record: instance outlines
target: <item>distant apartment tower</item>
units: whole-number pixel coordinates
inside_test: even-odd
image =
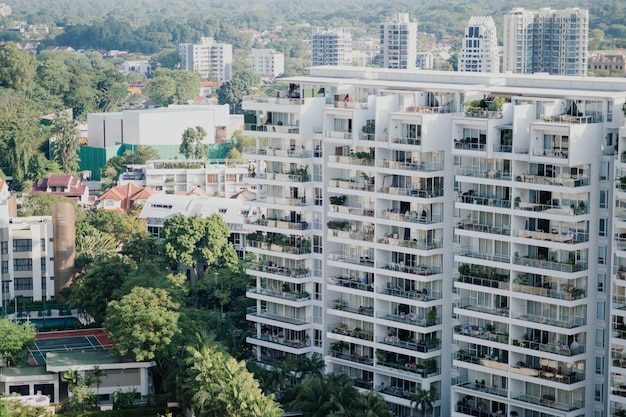
[[[574,75],[583,76],[587,74],[589,14],[587,9],[573,8],[568,8],[561,10],[543,8],[538,11],[527,11],[522,8],[516,8],[509,14],[504,16],[504,54],[503,67],[505,72],[510,71],[516,73],[532,73],[543,72],[556,75]]]
[[[329,65],[338,66],[351,64],[351,58],[349,53],[352,52],[352,41],[351,32],[346,29],[339,29],[321,28],[319,27],[314,29],[312,37],[312,65],[315,66]]]
[[[381,67],[385,68],[406,69],[411,69],[416,67],[417,40],[417,22],[409,20],[409,13],[396,13],[392,15],[392,19],[381,24],[380,29]]]
[[[258,49],[252,48],[249,57],[249,67],[251,70],[265,78],[273,78],[283,73],[284,71],[284,54],[271,49]]]
[[[179,45],[179,53],[181,64],[181,69],[189,70],[199,75],[202,79],[213,80],[222,82],[229,81],[232,76],[232,45],[224,43],[216,43],[212,37],[202,37],[199,44],[184,43]]]
[[[499,63],[496,27],[492,17],[488,16],[472,16],[469,21],[465,33],[458,70],[462,72],[484,72],[495,73],[499,72]]]

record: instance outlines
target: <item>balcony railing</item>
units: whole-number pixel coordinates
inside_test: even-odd
[[[438,266],[424,265],[420,265],[414,266],[406,265],[402,263],[393,263],[381,266],[378,266],[384,269],[405,273],[417,275],[428,276],[442,273],[442,268]]]
[[[551,290],[553,289],[528,285],[518,284],[514,284],[513,289],[517,292],[533,295],[571,301],[583,298],[587,295],[585,291],[577,288]]]
[[[248,238],[247,243],[248,247],[269,251],[289,254],[300,255],[312,253],[310,247],[306,248],[292,246],[281,244],[276,244],[269,242],[258,241],[249,239]]]
[[[290,324],[297,325],[303,325],[311,322],[311,317],[293,317],[270,313],[264,310],[258,310],[257,307],[247,307],[247,315],[256,317],[265,318]]]
[[[327,302],[327,308],[352,313],[363,315],[369,317],[373,317],[374,311],[373,306],[352,306],[344,300],[338,300],[334,301]]]
[[[584,400],[576,400],[568,401],[567,403],[563,402],[555,401],[555,397],[551,395],[544,395],[540,397],[524,394],[522,394],[518,396],[512,396],[512,398],[521,401],[537,405],[539,405],[567,412],[576,410],[584,408],[585,404]]]
[[[287,133],[290,134],[299,134],[300,130],[299,126],[295,125],[291,126],[280,125],[268,124],[263,124],[261,125],[257,124],[253,124],[245,123],[244,126],[244,130],[252,131],[265,132]]]
[[[398,246],[408,248],[418,249],[423,250],[430,250],[440,248],[442,247],[442,241],[428,241],[408,240],[396,238],[386,237],[382,237],[377,239],[377,243],[393,246]]]
[[[396,322],[405,323],[415,325],[421,327],[428,327],[437,325],[441,323],[441,318],[437,317],[437,318],[433,320],[429,320],[424,317],[419,317],[417,314],[413,313],[406,314],[402,313],[403,314],[381,314],[376,317]]]
[[[356,256],[348,254],[340,253],[330,253],[328,258],[332,261],[336,261],[373,267],[374,265],[374,259],[367,256]]]
[[[556,369],[547,369],[542,368],[538,369],[523,366],[521,363],[511,368],[511,372],[523,375],[552,381],[564,384],[571,384],[585,380],[585,372],[573,372],[566,374],[559,373]]]
[[[374,234],[368,231],[350,231],[335,229],[329,229],[329,236],[332,236],[347,239],[351,239],[370,242],[373,242],[374,238]]]
[[[494,234],[505,235],[509,236],[511,232],[510,225],[502,225],[482,224],[472,219],[468,220],[462,220],[457,223],[457,228],[460,229],[479,232],[486,233]]]
[[[389,368],[395,370],[400,371],[400,373],[405,373],[409,375],[413,375],[417,374],[423,378],[434,376],[440,374],[440,369],[432,369],[427,370],[421,365],[417,363],[404,363],[388,361],[377,361],[376,367],[385,368]]]
[[[497,254],[481,252],[473,250],[468,246],[458,248],[455,252],[457,255],[479,259],[495,261],[500,262],[509,262],[510,255],[506,254]]]
[[[519,257],[514,257],[513,262],[514,264],[527,266],[555,271],[564,272],[576,272],[588,269],[588,263],[581,261],[576,261],[575,263],[569,262],[562,262],[542,260],[537,259],[529,257],[521,257],[517,256]]]
[[[281,157],[298,158],[308,158],[312,156],[313,152],[309,150],[298,150],[292,149],[289,145],[289,149],[285,148],[278,148],[258,149],[254,147],[244,147],[243,154],[256,155],[261,155]]]
[[[496,386],[484,384],[478,380],[470,381],[467,377],[464,377],[456,379],[455,384],[457,386],[485,393],[502,397],[508,397],[508,390],[496,387]],[[475,414],[464,412],[466,414],[475,415]]]
[[[431,301],[436,300],[441,298],[441,292],[439,291],[417,290],[413,290],[407,291],[400,287],[395,286],[391,283],[387,283],[387,287],[382,287],[376,291],[380,294],[385,294],[397,297],[405,298],[420,301]]]
[[[394,144],[411,145],[417,146],[421,146],[421,137],[414,137],[416,138],[408,137],[392,137],[390,142]]]
[[[329,207],[331,211],[339,213],[349,214],[361,216],[374,217],[375,211],[372,209],[367,209],[359,207],[354,207],[347,205],[335,205],[331,204]]]
[[[280,266],[272,265],[260,265],[259,263],[251,262],[247,264],[247,269],[274,274],[274,275],[278,275],[295,278],[301,278],[310,277],[311,273],[309,269],[303,268],[292,268]]]
[[[586,318],[580,317],[575,317],[571,319],[562,319],[526,313],[520,313],[514,311],[512,315],[513,318],[530,322],[544,324],[564,328],[570,329],[580,327],[586,325]]]
[[[509,315],[509,308],[505,307],[497,307],[485,305],[480,304],[477,299],[467,298],[462,298],[462,299],[454,303],[457,308],[471,311],[475,311],[484,313],[506,317]]]
[[[498,330],[488,331],[485,327],[467,323],[460,325],[454,327],[454,333],[459,335],[466,336],[483,340],[494,341],[500,343],[508,344],[509,340],[509,335],[505,332],[503,328],[497,329]]]
[[[357,338],[362,340],[373,341],[373,332],[371,331],[354,328],[350,329],[347,325],[343,323],[339,323],[339,324],[328,326],[327,331],[335,334],[353,337]]]
[[[340,276],[336,277],[328,277],[327,281],[329,285],[335,285],[359,290],[363,291],[374,292],[374,287],[366,282],[364,282],[358,278],[353,278]]]
[[[306,292],[302,292],[298,293],[292,292],[287,292],[257,287],[251,286],[247,286],[247,292],[279,298],[292,301],[307,301],[311,299],[310,293]]]
[[[491,288],[496,288],[505,290],[509,290],[509,285],[508,276],[503,276],[500,278],[491,279],[491,278],[478,277],[472,276],[461,275],[457,277],[457,282],[461,283],[481,286]]]
[[[499,110],[495,111],[488,110],[474,109],[465,109],[465,117],[475,118],[498,119],[503,117],[503,113]]]
[[[486,170],[481,170],[469,167],[458,167],[456,170],[456,175],[463,176],[469,176],[479,178],[511,180],[511,173],[506,171],[501,171],[496,169]]]
[[[262,96],[248,95],[243,97],[242,103],[252,103],[269,104],[292,105],[299,105],[303,103],[303,99],[299,98],[290,98]]]
[[[375,185],[370,183],[362,182],[364,181],[348,180],[340,180],[334,179],[336,180],[328,180],[328,187],[334,187],[342,189],[357,190],[372,192],[375,191]]]
[[[303,348],[311,346],[310,340],[291,339],[287,339],[283,334],[282,338],[281,335],[275,335],[265,334],[257,335],[256,332],[249,332],[248,337],[258,340],[270,342],[275,343],[293,348]]]
[[[384,186],[380,187],[378,191],[385,194],[398,195],[415,197],[426,198],[440,197],[444,195],[444,188],[437,189],[423,190],[410,188],[398,187],[392,187]]]
[[[360,355],[355,353],[351,353],[339,352],[331,350],[330,353],[332,357],[367,365],[373,365],[373,358],[365,355]]]
[[[540,343],[538,342],[520,339],[513,339],[512,341],[513,345],[524,348],[542,352],[547,352],[569,357],[585,353],[585,345],[577,343],[571,347],[564,343],[557,343],[557,342],[546,344]]]
[[[441,349],[441,342],[437,341],[435,342],[431,342],[427,340],[421,340],[418,342],[413,339],[406,341],[399,338],[395,336],[386,336],[377,338],[377,342],[387,345],[401,348],[414,351],[425,353],[429,351],[433,351]]]
[[[515,180],[519,182],[543,185],[550,185],[570,187],[577,187],[586,186],[590,184],[590,177],[576,177],[576,178],[560,176],[556,177],[548,176],[543,176],[528,174],[522,174],[518,176],[517,175]]]
[[[291,182],[309,182],[311,179],[310,175],[303,175],[284,173],[260,173],[255,176],[255,178],[262,179]]]
[[[325,135],[326,138],[337,139],[344,139],[351,140],[352,138],[352,134],[351,132],[343,131],[325,131],[324,135]]]
[[[452,113],[452,106],[447,105],[445,106],[407,106],[404,108],[400,108],[400,112],[410,113],[429,114],[433,114]]]
[[[567,149],[533,149],[533,156],[539,156],[555,158],[566,159],[568,158],[569,152]]]
[[[471,195],[465,192],[458,196],[457,200],[458,202],[495,207],[506,208],[510,208],[511,204],[509,200],[498,198],[482,196]]]
[[[283,205],[294,206],[307,206],[312,204],[307,201],[306,197],[295,198],[266,196],[267,197],[261,197],[255,200],[262,203]]]
[[[306,230],[310,229],[310,224],[307,222],[292,222],[287,220],[267,219],[260,219],[250,224],[262,226],[282,229],[299,230]]]
[[[383,160],[375,162],[377,167],[394,169],[395,170],[403,170],[412,171],[429,172],[440,171],[444,169],[444,163],[432,163],[418,162],[396,161],[391,161]]]
[[[523,238],[535,239],[536,240],[553,241],[561,243],[568,243],[572,244],[577,243],[584,242],[588,241],[588,235],[580,233],[575,234],[571,232],[558,233],[558,230],[554,229],[556,230],[552,233],[547,233],[542,231],[528,230],[520,230],[518,233],[518,237]]]
[[[433,214],[423,213],[419,214],[418,211],[413,211],[402,213],[396,211],[390,210],[381,210],[380,213],[379,218],[385,219],[402,221],[416,223],[422,223],[427,224],[438,223],[443,221],[443,216],[438,214]]]
[[[507,362],[497,357],[483,356],[476,355],[465,353],[460,351],[455,354],[455,359],[460,361],[482,366],[490,368],[504,371],[508,371],[509,367]]]
[[[455,139],[454,144],[454,149],[462,150],[481,151],[485,151],[486,149],[486,144],[482,143],[472,142],[468,142],[463,139],[459,140]]]
[[[583,215],[588,213],[588,208],[582,208],[579,206],[571,206],[552,205],[537,203],[531,203],[521,202],[515,205],[515,209],[528,211],[539,212],[544,212],[550,214],[566,215],[569,216]]]
[[[328,158],[328,162],[330,162],[354,165],[365,166],[374,166],[374,158],[370,159],[362,158],[354,156],[348,156],[330,155]]]
[[[603,118],[602,114],[599,114],[591,116],[583,116],[561,115],[542,115],[541,120],[545,122],[561,123],[578,124],[598,123],[602,122]]]

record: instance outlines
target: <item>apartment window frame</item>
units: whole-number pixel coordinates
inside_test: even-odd
[[[13,242],[13,252],[32,252],[32,240],[30,239],[14,239]]]

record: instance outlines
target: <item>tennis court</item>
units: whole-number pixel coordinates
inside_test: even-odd
[[[35,341],[34,346],[29,349],[29,361],[31,365],[46,365],[46,353],[51,352],[77,351],[110,349],[111,345],[107,340],[108,334],[100,329],[91,329],[90,331],[64,332],[59,332],[49,333],[42,337],[45,334],[38,334]]]

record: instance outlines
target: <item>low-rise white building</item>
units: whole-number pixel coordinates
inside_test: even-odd
[[[284,71],[284,54],[271,49],[260,49],[252,48],[249,57],[249,65],[250,69],[265,78],[273,78],[283,73]]]

